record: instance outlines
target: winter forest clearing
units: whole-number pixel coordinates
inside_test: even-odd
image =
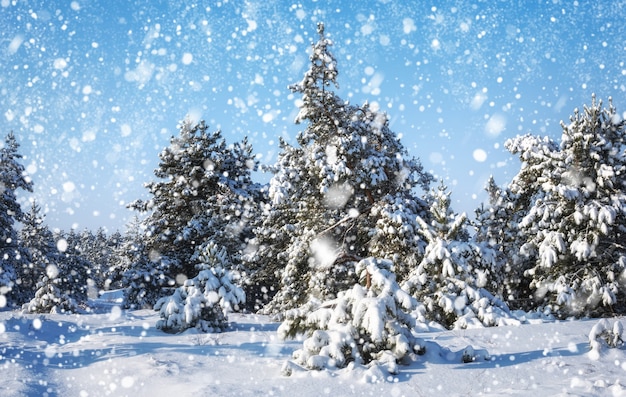
[[[153,179],[145,184],[146,196],[125,204],[136,215],[124,232],[51,229],[46,222],[45,203],[19,197],[32,192],[36,179],[22,163],[19,138],[9,131],[0,152],[0,388],[16,395],[244,394],[421,395],[505,394],[624,395],[625,352],[622,319],[626,312],[626,119],[610,98],[603,100],[593,95],[560,124],[560,139],[528,133],[506,139],[503,147],[519,161],[519,171],[508,181],[486,180],[487,199],[470,215],[454,211],[450,188],[411,154],[378,103],[354,103],[340,96],[338,88],[340,65],[324,23],[317,21],[303,77],[288,86],[295,108],[296,139],[280,138],[275,164],[262,164],[247,136],[229,144],[220,128],[212,130],[204,121],[186,117],[159,156]],[[74,192],[74,184],[63,186],[66,193]],[[183,64],[190,64],[194,56],[184,56]]]

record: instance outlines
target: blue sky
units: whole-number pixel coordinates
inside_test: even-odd
[[[454,209],[471,213],[484,200],[483,185],[492,173],[499,184],[505,184],[519,171],[519,162],[505,153],[504,142],[514,135],[528,133],[561,137],[560,120],[567,120],[575,108],[591,101],[592,92],[605,99],[612,96],[619,112],[626,110],[626,3],[622,1],[334,1],[225,1],[217,2],[82,0],[57,2],[0,0],[0,132],[14,131],[22,145],[23,163],[34,181],[35,193],[21,196],[24,201],[35,198],[45,209],[48,223],[54,228],[122,228],[134,214],[124,204],[147,196],[142,184],[152,179],[160,151],[177,132],[177,124],[182,118],[204,119],[214,129],[220,128],[230,143],[248,136],[263,163],[275,162],[279,135],[291,141],[302,126],[293,125],[297,100],[286,87],[300,80],[308,65],[309,44],[316,39],[316,22],[324,22],[340,67],[338,95],[354,103],[371,102],[389,114],[392,128],[410,151],[452,190]]]

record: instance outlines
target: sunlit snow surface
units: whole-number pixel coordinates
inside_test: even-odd
[[[625,396],[626,389],[626,349],[601,349],[598,355],[589,354],[588,335],[598,320],[530,324],[458,331],[434,331],[420,333],[426,344],[426,354],[407,366],[401,366],[398,375],[366,370],[296,371],[289,377],[281,376],[281,366],[301,344],[295,341],[283,342],[277,339],[278,324],[270,322],[266,316],[234,314],[230,316],[231,330],[220,334],[199,334],[192,329],[177,335],[163,333],[153,327],[159,315],[152,311],[122,311],[114,303],[100,302],[100,314],[80,315],[24,315],[13,312],[0,312],[0,396],[197,396],[201,395],[266,396],[346,396],[485,395],[489,396],[528,395]],[[461,354],[470,345],[480,359],[471,363],[462,363]]]
[[[625,63],[626,11],[625,1],[432,2],[367,0],[363,1],[307,2],[272,0],[193,3],[185,1],[94,1],[0,0],[0,132],[14,130],[25,154],[24,164],[35,184],[35,197],[48,213],[47,219],[53,227],[121,227],[132,215],[122,205],[145,195],[142,184],[150,180],[161,150],[176,131],[177,122],[188,115],[193,119],[205,119],[212,127],[221,128],[231,143],[247,135],[264,164],[276,161],[278,136],[292,141],[300,126],[293,125],[298,97],[291,95],[286,86],[301,80],[317,21],[324,21],[340,68],[338,95],[353,102],[368,102],[388,112],[393,130],[401,135],[405,145],[451,187],[457,211],[471,214],[483,198],[482,188],[490,173],[503,185],[515,174],[520,165],[505,153],[502,142],[514,135],[528,132],[560,137],[559,120],[567,120],[574,108],[590,102],[592,91],[600,98],[612,96],[620,113],[626,109]]]

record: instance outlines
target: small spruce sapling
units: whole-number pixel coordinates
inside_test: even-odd
[[[50,265],[46,270],[46,274],[38,284],[39,288],[35,293],[34,298],[23,306],[24,310],[29,313],[75,313],[80,312],[80,308],[76,301],[67,293],[62,291],[59,287],[58,271],[55,266]]]
[[[393,262],[376,258],[367,258],[358,262],[356,270],[360,277],[361,282],[347,290],[339,292],[337,298],[323,302],[313,301],[299,308],[287,311],[284,320],[278,331],[281,338],[293,338],[300,334],[307,336],[303,343],[303,347],[293,353],[293,362],[287,362],[283,368],[283,374],[291,375],[295,364],[310,369],[330,369],[358,365],[385,365],[389,373],[398,373],[397,364],[403,362],[416,353],[423,354],[423,344],[413,335],[414,321],[410,314],[418,302],[399,287],[391,270]]]
[[[193,327],[202,332],[222,332],[228,327],[227,315],[230,311],[237,310],[245,301],[245,293],[234,281],[234,274],[227,270],[228,262],[226,251],[211,241],[202,248],[197,256],[199,263],[196,267],[199,271],[198,275],[191,279],[185,280],[184,284],[176,289],[173,295],[159,299],[155,306],[155,310],[159,310],[161,318],[156,324],[157,328],[169,333],[178,333]]]

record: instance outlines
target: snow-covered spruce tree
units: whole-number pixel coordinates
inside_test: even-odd
[[[248,221],[252,217],[253,205],[257,188],[251,181],[251,174],[258,166],[247,140],[228,146],[219,131],[211,132],[203,121],[196,123],[186,120],[180,126],[180,135],[171,139],[170,145],[159,154],[160,162],[155,174],[159,180],[145,185],[153,198],[146,201],[138,200],[129,207],[148,214],[143,223],[145,231],[140,245],[145,249],[144,256],[165,274],[148,275],[145,270],[146,261],[137,261],[138,269],[134,276],[132,267],[127,273],[127,278],[140,281],[145,276],[158,278],[153,282],[139,282],[140,288],[160,288],[163,279],[171,286],[195,276],[197,272],[191,259],[197,248],[209,239],[224,247],[237,264],[239,252],[245,245],[245,237],[249,235]],[[134,291],[131,283],[128,299],[131,305],[133,296],[149,297],[162,295],[159,290],[156,294]]]
[[[22,223],[22,227],[19,233],[20,240],[22,244],[28,251],[29,264],[19,269],[18,278],[21,279],[21,288],[24,293],[28,293],[28,298],[27,302],[35,296],[36,291],[42,287],[49,279],[48,273],[58,271],[59,263],[61,258],[53,234],[44,221],[45,216],[41,212],[41,207],[35,202],[33,202],[29,211],[25,213]],[[37,305],[48,309],[42,309],[48,313],[52,306],[42,305]]]
[[[41,276],[37,284],[38,289],[36,290],[33,298],[27,303],[23,305],[24,310],[30,313],[75,313],[81,311],[80,304],[73,297],[71,291],[66,288],[67,284],[63,276],[59,271],[60,268],[51,264],[46,267],[44,275]]]
[[[28,268],[29,264],[26,250],[20,244],[15,223],[22,221],[23,213],[16,196],[17,189],[21,189],[28,192],[32,192],[32,183],[26,175],[23,165],[19,162],[22,156],[18,152],[19,144],[11,131],[5,138],[4,144],[0,149],[0,308],[7,306],[19,306],[32,297],[32,291],[22,290],[21,285],[22,280],[19,276],[24,268]]]
[[[29,300],[23,306],[24,310],[33,313],[67,313],[81,311],[80,305],[86,302],[87,281],[90,264],[81,257],[81,253],[76,247],[79,237],[75,233],[63,234],[53,234],[44,223],[44,217],[40,212],[40,207],[34,202],[29,212],[25,214],[22,228],[20,232],[20,237],[24,245],[28,249],[30,264],[28,274],[22,277],[30,277],[33,284]]]
[[[161,319],[156,324],[157,328],[170,333],[178,333],[194,327],[203,332],[221,332],[228,327],[227,314],[236,309],[245,302],[245,292],[235,284],[233,274],[228,269],[232,267],[227,257],[227,252],[212,241],[208,241],[201,249],[197,258],[199,262],[196,266],[198,273],[195,277],[185,280],[184,284],[176,289],[172,295],[158,300],[154,308],[160,312]]]
[[[141,220],[136,215],[127,226],[127,230],[113,256],[115,261],[109,274],[112,288],[125,288],[124,306],[131,309],[150,308],[162,295],[161,289],[170,285],[171,280],[166,277],[168,273],[168,262],[146,255],[147,250],[144,242],[145,230]]]
[[[99,291],[107,289],[111,281],[109,280],[110,272],[115,260],[114,255],[117,249],[117,245],[121,243],[121,235],[118,231],[108,236],[104,228],[100,227],[95,232],[86,229],[81,232],[78,242],[78,248],[81,253],[83,258],[90,263],[89,274],[89,293],[90,297],[95,297]]]
[[[525,273],[535,298],[535,304],[553,312],[556,316],[598,316],[626,312],[626,183],[625,123],[609,99],[608,110],[594,96],[590,107],[585,106],[582,112],[575,110],[569,124],[562,123],[563,132],[560,146],[548,140],[530,136],[523,136],[507,141],[506,146],[511,153],[517,154],[522,162],[521,170],[514,178],[508,188],[512,196],[516,198],[515,206],[525,215],[520,221],[517,234],[522,241],[520,252],[533,264]]]
[[[67,232],[62,231],[54,234],[54,238],[57,244],[60,254],[58,261],[58,268],[52,272],[56,276],[50,276],[63,295],[70,297],[79,305],[85,306],[88,299],[88,286],[90,278],[90,269],[92,265],[84,256],[80,248],[82,236],[74,230]]]
[[[416,353],[423,353],[423,344],[412,333],[415,324],[411,312],[415,309],[417,301],[398,286],[392,269],[393,265],[390,261],[376,258],[367,258],[358,262],[355,271],[358,276],[360,283],[338,293],[337,298],[321,302],[313,299],[301,308],[288,310],[285,314],[285,319],[278,329],[279,336],[284,339],[303,335],[307,337],[302,348],[293,353],[294,363],[309,369],[342,368],[350,365],[385,365],[390,373],[398,373],[397,364],[405,362]],[[283,374],[290,375],[292,368],[288,362],[283,368]]]
[[[519,224],[525,213],[522,208],[528,207],[524,204],[528,202],[528,194],[513,194],[510,190],[500,188],[491,176],[486,187],[489,199],[488,205],[483,205],[475,211],[475,220],[471,222],[475,229],[474,240],[481,244],[485,244],[494,250],[496,257],[496,264],[490,274],[490,290],[503,298],[511,308],[531,309],[533,301],[528,282],[523,273],[532,266],[532,262],[524,255],[519,254],[521,247],[524,243],[517,234]]]
[[[426,189],[432,178],[416,159],[410,157],[398,138],[389,128],[387,116],[374,110],[368,105],[352,106],[333,93],[338,71],[335,59],[329,50],[331,42],[324,34],[324,28],[321,22],[318,26],[319,40],[313,45],[309,68],[300,82],[289,88],[303,97],[296,123],[306,122],[308,126],[297,135],[295,147],[283,141],[269,189],[270,202],[266,207],[263,222],[256,230],[257,251],[249,256],[249,262],[256,267],[253,279],[259,286],[266,283],[269,302],[264,312],[280,315],[285,310],[300,306],[313,297],[323,300],[336,297],[337,292],[353,285],[356,280],[354,267],[359,258],[374,256],[394,260],[394,271],[402,274],[419,256],[424,244],[411,223],[427,207],[415,194],[415,187]]]
[[[145,234],[141,218],[136,213],[126,225],[126,231],[121,236],[120,240],[116,246],[112,258],[112,264],[109,272],[110,284],[112,288],[122,288],[122,281],[124,273],[132,268],[132,263],[136,262],[138,258],[145,252],[145,248],[141,246],[142,238]]]
[[[478,325],[491,326],[501,324],[509,315],[508,306],[486,289],[495,286],[490,283],[492,274],[497,265],[495,251],[486,244],[471,240],[465,228],[467,218],[465,214],[455,214],[450,206],[450,194],[443,183],[432,193],[434,197],[430,210],[430,223],[418,217],[418,222],[421,226],[420,232],[428,242],[422,262],[411,271],[401,287],[423,304],[417,317],[437,322],[448,328],[464,328]]]

